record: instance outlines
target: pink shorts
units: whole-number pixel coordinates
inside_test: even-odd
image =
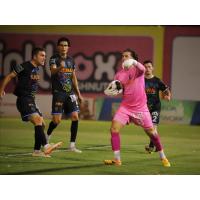
[[[152,128],[153,126],[152,120],[149,111],[143,111],[145,112],[137,111],[131,111],[126,109],[125,107],[121,106],[120,106],[115,114],[113,118],[114,121],[117,121],[123,124],[123,125],[130,124],[128,123],[132,122],[137,125],[143,127],[145,129]]]

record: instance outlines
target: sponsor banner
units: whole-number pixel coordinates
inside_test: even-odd
[[[167,123],[184,124],[190,124],[192,117],[195,108],[196,102],[189,101],[185,101],[171,100],[170,102],[162,101],[161,113],[160,118],[161,123]]]
[[[18,111],[16,107],[16,101],[17,97],[15,95],[11,94],[6,94],[2,100],[0,102],[0,117],[20,117],[20,113]],[[85,97],[82,105],[80,108],[80,114],[79,112],[80,119],[88,120],[92,120],[96,119],[95,104],[95,99],[93,98]],[[36,95],[36,103],[42,113],[44,118],[51,118],[51,113],[52,99],[52,95]]]
[[[67,35],[71,42],[71,46],[69,54],[73,57],[77,66],[76,70],[77,77],[79,81],[79,87],[82,93],[102,93],[105,88],[110,81],[113,80],[114,75],[121,65],[121,52],[128,48],[132,48],[138,53],[140,62],[142,62],[146,59],[152,59],[153,61],[155,47],[154,42],[154,38],[149,36],[119,36],[111,35],[113,36],[83,35]],[[11,66],[18,64],[31,59],[31,53],[33,48],[37,46],[45,47],[47,54],[47,61],[45,67],[41,67],[40,70],[39,93],[49,93],[51,88],[50,77],[50,71],[48,62],[53,53],[55,53],[57,39],[64,35],[62,34],[42,34],[36,33],[32,34],[24,33],[0,33],[0,76],[3,77],[11,72]],[[12,92],[16,82],[15,80],[10,83],[6,89],[7,92]]]

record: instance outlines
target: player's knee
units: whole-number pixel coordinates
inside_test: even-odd
[[[72,116],[71,119],[73,121],[78,121],[79,120],[78,116]]]
[[[71,118],[72,121],[78,121],[79,119],[78,114],[79,113],[76,112],[72,113]]]
[[[110,132],[112,133],[115,132],[119,132],[119,129],[117,127],[113,126],[110,128]]]
[[[156,134],[156,132],[154,128],[153,127],[151,128],[145,129],[145,133],[146,132],[148,136],[150,136],[154,134]]]
[[[61,122],[61,118],[53,118],[53,120],[52,120],[54,124],[58,124],[57,125]]]
[[[37,126],[38,125],[42,125],[42,123],[43,125],[42,120],[43,122],[42,117],[38,116],[35,116],[32,121],[33,121],[33,123]]]

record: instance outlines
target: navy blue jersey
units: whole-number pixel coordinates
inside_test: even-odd
[[[154,77],[149,79],[145,78],[145,89],[147,97],[147,104],[150,111],[159,111],[160,113],[161,105],[159,94],[159,91],[164,91],[169,87],[163,83],[158,77],[154,76]]]
[[[74,92],[73,89],[73,85],[72,80],[73,72],[75,68],[75,64],[73,58],[69,57],[68,56],[65,60],[65,68],[57,73],[52,75],[51,77],[52,83],[52,93],[59,92],[70,94],[71,94]],[[50,67],[55,64],[57,66],[55,67],[60,67],[61,60],[63,60],[59,54],[54,54],[50,59],[49,63]]]
[[[38,75],[39,68],[34,66],[30,61],[28,61],[16,66],[12,67],[14,72],[16,73],[18,77],[18,81],[14,91],[14,94],[19,97],[26,96],[32,96],[34,97],[37,91],[38,87],[39,73]]]

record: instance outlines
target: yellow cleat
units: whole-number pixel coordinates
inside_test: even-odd
[[[171,165],[167,158],[163,159],[161,159],[162,163],[164,167],[171,167]]]
[[[104,160],[104,164],[107,165],[112,165],[121,166],[122,164],[123,163],[119,160],[113,159],[115,160]]]
[[[44,149],[44,154],[47,155],[51,154],[52,152],[53,151],[58,148],[62,146],[63,142],[59,142],[55,144],[49,144],[49,146],[48,147]]]

